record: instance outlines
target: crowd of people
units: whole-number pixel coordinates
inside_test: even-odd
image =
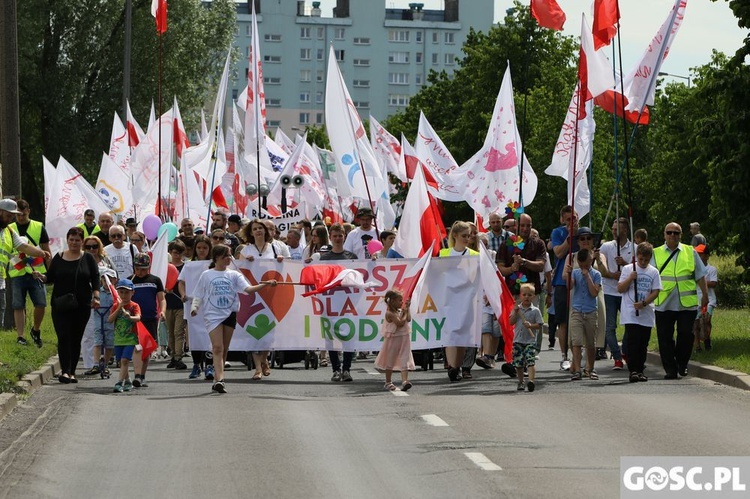
[[[28,202],[2,199],[0,203],[0,264],[12,287],[12,300],[18,345],[30,345],[25,336],[27,297],[33,304],[30,339],[41,348],[40,327],[48,305],[45,284],[52,284],[51,310],[61,364],[60,383],[76,383],[79,358],[87,376],[109,377],[114,362],[120,367],[115,392],[148,387],[146,376],[151,358],[140,352],[139,326],[157,341],[160,323],[166,324],[167,337],[158,354],[169,359],[166,368],[185,372],[188,352],[193,363],[188,378],[211,380],[214,392],[226,393],[224,368],[239,306],[239,293],[255,293],[275,280],[250,285],[241,273],[228,269],[231,259],[289,259],[303,262],[391,258],[396,229],[376,231],[372,209],[359,208],[354,224],[304,220],[281,235],[272,220],[249,220],[218,208],[207,231],[187,218],[180,221],[179,235],[168,245],[169,260],[179,274],[187,261],[210,260],[210,268],[202,274],[193,297],[187,295],[184,280],[179,278],[169,287],[150,271],[149,242],[132,217],[118,222],[112,213],[84,212],[84,222],[67,230],[65,250],[51,256],[48,235],[42,223],[31,219]],[[479,348],[447,346],[440,352],[450,383],[472,378],[472,368],[499,369],[518,381],[517,390],[536,390],[535,366],[546,334],[550,351],[558,344],[561,352],[560,370],[569,371],[571,381],[598,380],[596,365],[608,360],[613,371],[626,369],[630,382],[648,381],[643,369],[652,329],[656,328],[665,380],[687,376],[692,350],[711,349],[711,318],[716,307],[717,270],[708,264],[709,248],[698,223],[691,223],[692,244],[681,243],[682,227],[673,221],[664,228],[664,245],[652,246],[644,229],[637,229],[631,242],[629,220],[621,217],[612,223],[610,240],[580,224],[575,210],[567,205],[560,210],[560,224],[545,242],[533,227],[529,212],[514,218],[491,213],[486,233],[470,222],[455,221],[441,247],[439,257],[477,258],[480,244],[486,247],[517,301],[508,318],[513,328],[512,358],[504,358],[505,344],[500,324],[486,297]],[[409,371],[415,368],[410,346],[410,303],[395,289],[385,294],[384,344],[374,365],[385,373],[385,390],[410,390]],[[321,366],[331,365],[333,382],[350,382],[354,352],[333,350],[320,353]],[[185,311],[192,314],[202,310],[211,342],[210,352],[190,349]],[[270,376],[269,351],[252,352],[255,381]],[[5,307],[5,279],[0,279],[0,303]],[[393,384],[392,372],[401,372],[401,385]],[[618,343],[617,325],[624,325],[625,335]]]

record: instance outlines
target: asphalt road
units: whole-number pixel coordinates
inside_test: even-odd
[[[747,429],[750,393],[690,377],[676,381],[661,380],[661,369],[650,367],[651,382],[630,384],[624,371],[611,372],[609,361],[598,369],[601,380],[572,382],[558,368],[559,353],[543,351],[540,358],[537,391],[517,393],[515,382],[497,370],[474,369],[474,380],[450,384],[443,369],[412,373],[413,389],[407,393],[384,391],[382,376],[375,373],[371,359],[353,363],[353,383],[331,383],[329,368],[305,370],[301,364],[291,364],[259,382],[250,380],[251,373],[238,363],[226,374],[228,394],[212,394],[208,381],[187,379],[187,371],[166,371],[164,362],[157,362],[150,372],[149,387],[122,394],[111,393],[114,380],[84,379],[77,385],[47,384],[0,423],[0,497],[16,498],[129,497],[265,497],[354,498],[425,497],[602,498],[619,496],[619,456],[658,455],[746,455],[750,446],[750,433]]]

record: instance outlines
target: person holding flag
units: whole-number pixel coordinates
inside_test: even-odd
[[[129,365],[139,344],[137,332],[137,324],[141,319],[141,310],[138,304],[132,301],[134,293],[134,283],[129,279],[121,279],[117,282],[116,289],[120,300],[117,306],[112,309],[109,315],[108,321],[114,324],[114,351],[120,367],[119,377],[113,391],[119,393],[131,391],[133,386],[129,376]]]

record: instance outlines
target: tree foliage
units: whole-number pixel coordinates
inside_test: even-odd
[[[39,207],[43,182],[41,156],[45,155],[54,163],[61,154],[91,180],[95,178],[103,151],[107,151],[114,111],[122,112],[125,2],[94,0],[25,0],[18,3],[19,62],[23,194]],[[169,28],[162,38],[163,68],[162,99],[164,112],[171,107],[173,95],[178,98],[187,128],[193,128],[199,121],[199,112],[205,102],[212,99],[235,28],[235,5],[230,0],[214,0],[208,9],[197,0],[174,0],[169,2]],[[151,0],[132,0],[132,48],[130,98],[133,113],[140,122],[147,119],[151,104],[158,97],[158,38],[150,11]]]

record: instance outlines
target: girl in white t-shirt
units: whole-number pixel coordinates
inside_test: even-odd
[[[191,308],[191,315],[195,316],[199,307],[203,307],[203,312],[212,345],[213,358],[218,360],[215,364],[215,377],[217,381],[212,385],[212,390],[222,393],[226,393],[224,378],[224,364],[227,359],[228,349],[236,323],[236,314],[239,310],[240,303],[238,293],[243,292],[247,294],[255,292],[268,285],[274,286],[278,283],[274,280],[261,282],[255,286],[251,286],[241,273],[227,268],[231,262],[232,255],[229,246],[219,244],[212,247],[212,267],[202,273],[197,284]]]
[[[655,324],[655,313],[653,303],[662,288],[659,271],[649,264],[654,251],[652,245],[644,242],[637,246],[636,255],[637,269],[632,263],[622,268],[617,290],[622,296],[620,312],[620,321],[624,325],[627,338],[622,344],[626,346],[627,364],[630,373],[629,382],[649,381],[643,373],[651,331]]]

